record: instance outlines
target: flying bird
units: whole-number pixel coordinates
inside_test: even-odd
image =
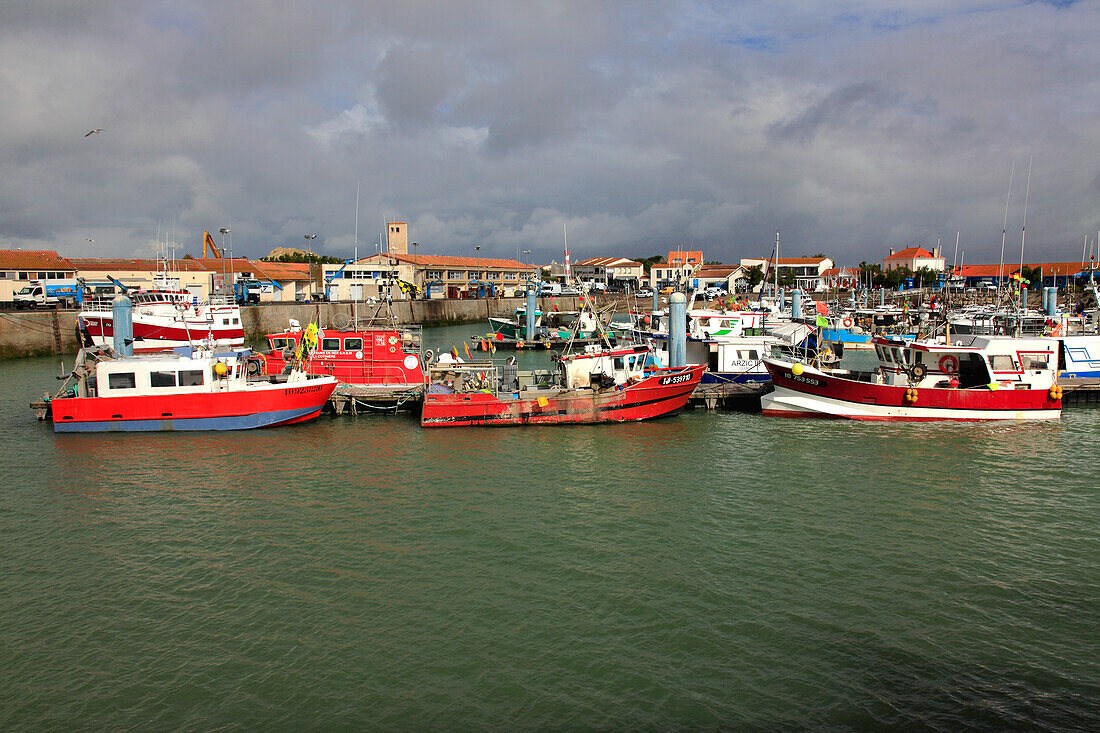
[[[99,133],[103,131],[103,128],[96,128],[91,130],[84,135],[84,137],[88,137],[94,134]]]

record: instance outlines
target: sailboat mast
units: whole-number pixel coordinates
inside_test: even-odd
[[[1007,221],[1008,211],[1014,174],[1014,168],[1015,164],[1013,160],[1010,172],[1010,179],[1007,193],[1002,233],[1001,253],[998,273],[997,292],[997,301],[1000,302],[1001,294],[1001,287],[1004,279],[1003,274],[1005,242],[1006,244]]]
[[[1023,273],[1024,251],[1026,240],[1026,218],[1028,205],[1033,156],[1029,160],[1029,168],[1026,188],[1025,191],[1025,201],[1023,213],[1021,242],[1020,263],[1020,275],[1022,281]],[[1026,303],[1023,301],[1024,289],[1021,282],[1020,298],[1020,302],[1019,306],[1021,315],[1026,311]]]

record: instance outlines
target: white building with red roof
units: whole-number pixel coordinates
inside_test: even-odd
[[[889,256],[884,259],[883,264],[884,271],[907,268],[913,273],[922,268],[926,268],[939,272],[945,271],[946,267],[945,259],[939,253],[939,248],[935,247],[931,252],[919,246],[911,246],[897,252],[891,247]]]
[[[631,282],[636,285],[644,276],[644,265],[639,262],[620,257],[594,257],[579,261],[571,265],[572,274],[582,282],[613,284],[617,281],[621,283]]]
[[[10,303],[13,299],[14,293],[34,281],[64,280],[76,277],[76,269],[70,260],[59,255],[55,250],[0,250],[0,302]]]
[[[496,293],[507,297],[523,293],[526,281],[536,272],[536,267],[513,260],[483,257],[393,254],[381,252],[344,265],[327,264],[323,266],[322,278],[327,287],[329,300],[349,301],[387,298],[402,299],[410,297],[409,293],[402,289],[397,280],[416,285],[422,297],[441,298],[455,298],[472,297],[480,290],[491,289]]]

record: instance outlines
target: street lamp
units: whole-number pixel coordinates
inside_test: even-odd
[[[313,254],[312,251],[312,241],[317,238],[317,234],[305,234],[304,237],[307,241],[307,249],[311,258]]]
[[[480,289],[480,282],[482,279],[482,274],[480,270],[480,246],[475,246],[477,269],[476,274],[476,278],[479,283],[479,291]]]

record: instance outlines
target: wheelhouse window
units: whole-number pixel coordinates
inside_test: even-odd
[[[177,384],[177,373],[174,371],[152,371],[150,374],[150,386],[154,388],[175,387]]]
[[[344,349],[348,351],[355,351],[362,350],[363,346],[363,338],[346,338],[344,341]]]
[[[284,350],[290,345],[294,345],[294,341],[292,339],[282,338],[273,338],[272,341],[272,347],[277,350]]]
[[[112,373],[108,375],[108,383],[109,389],[132,389],[136,387],[136,380],[134,372],[125,372],[123,373]]]
[[[1048,369],[1047,355],[1043,354],[1035,354],[1031,355],[1023,354],[1020,357],[1022,369],[1029,370]]]
[[[179,373],[179,386],[200,386],[204,384],[205,371],[201,369],[197,370],[181,370]]]
[[[321,341],[321,349],[325,351],[340,351],[340,338],[323,338]]]
[[[994,371],[1016,371],[1016,366],[1014,361],[1010,355],[994,355],[990,357],[990,363]]]

